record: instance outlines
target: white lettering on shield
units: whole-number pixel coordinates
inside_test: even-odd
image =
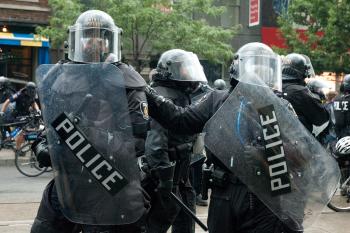
[[[265,146],[266,158],[268,165],[269,174],[270,178],[270,182],[271,192],[273,196],[291,192],[291,189],[287,165],[284,150],[282,139],[279,126],[276,115],[273,105],[269,105],[260,109],[258,109],[260,121],[261,127],[262,125],[263,138]]]
[[[108,191],[113,195],[120,191],[128,182],[121,173],[116,170],[107,160],[96,151],[90,143],[84,136],[75,126],[63,112],[52,124],[57,133],[66,144],[72,152],[87,169],[98,182]]]

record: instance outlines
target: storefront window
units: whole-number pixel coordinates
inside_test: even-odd
[[[33,51],[32,47],[27,47],[7,46],[1,46],[2,51],[0,57],[0,75],[2,75],[10,78],[19,79],[25,81],[32,81],[32,64],[33,60],[32,59]]]

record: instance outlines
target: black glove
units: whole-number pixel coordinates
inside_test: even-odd
[[[162,96],[157,93],[152,87],[148,86],[146,86],[144,90],[146,95],[149,106],[156,105],[154,106],[159,106],[164,102],[167,100]]]

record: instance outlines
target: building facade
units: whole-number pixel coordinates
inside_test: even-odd
[[[49,41],[47,39],[35,34],[35,28],[38,26],[43,26],[48,25],[50,10],[48,6],[48,0],[0,0],[0,76],[6,76],[15,82],[22,83],[33,80],[35,76],[35,68],[41,64],[50,62],[49,55]]]

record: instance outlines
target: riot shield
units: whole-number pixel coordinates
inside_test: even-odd
[[[239,83],[232,92],[223,105],[207,123],[205,127],[206,136],[205,143],[209,150],[235,175],[272,211],[287,225],[294,230],[302,230],[311,225],[331,198],[336,188],[340,175],[338,166],[334,159],[329,155],[311,134],[307,131],[294,114],[290,112],[285,104],[259,79],[252,76],[244,79],[251,80],[247,83]]]
[[[123,74],[116,66],[109,64],[57,64],[55,65],[41,65],[36,72],[38,87],[38,92],[42,106],[43,117],[46,124],[50,155],[55,173],[55,181],[63,214],[73,222],[86,224],[109,225],[121,225],[135,222],[144,214],[145,210],[141,188],[131,124],[129,117],[128,102],[124,84]]]

